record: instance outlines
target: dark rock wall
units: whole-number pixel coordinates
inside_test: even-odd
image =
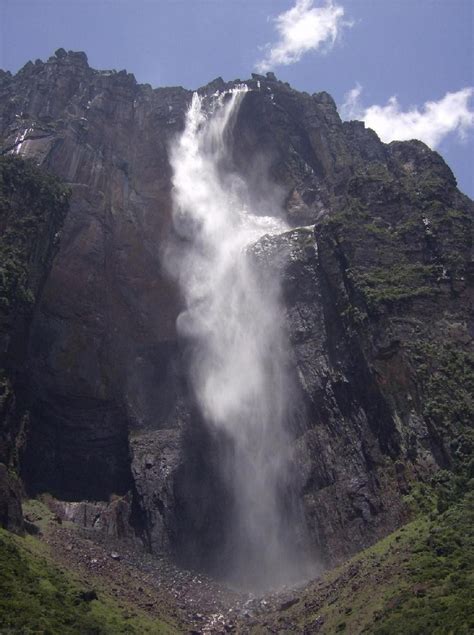
[[[455,469],[459,453],[472,454],[474,363],[472,336],[472,283],[468,278],[471,219],[466,209],[455,218],[467,249],[459,243],[449,248],[451,233],[437,235],[441,249],[446,249],[444,260],[420,278],[418,269],[425,266],[420,252],[410,262],[407,278],[403,281],[404,252],[411,253],[413,245],[404,246],[405,233],[394,228],[403,224],[403,217],[393,220],[393,252],[374,258],[367,246],[373,220],[370,212],[354,226],[354,214],[335,214],[312,227],[295,229],[287,234],[258,242],[259,257],[265,266],[273,266],[283,276],[283,291],[295,367],[306,408],[306,428],[295,440],[295,456],[308,523],[315,548],[329,562],[338,561],[379,538],[406,519],[409,511],[406,499],[417,482],[425,482],[440,468]],[[382,269],[387,276],[395,275],[396,281],[376,280],[377,301],[352,273],[360,266],[366,276],[380,276],[380,258],[393,258],[395,263]],[[452,255],[460,268],[453,274],[464,289],[452,293],[448,266]],[[358,258],[354,252],[357,245],[360,249]],[[382,246],[377,238],[375,247]]]
[[[124,493],[131,485],[128,440],[129,428],[162,427],[171,408],[169,393],[168,351],[175,337],[174,325],[177,309],[176,291],[163,274],[160,252],[170,213],[170,169],[167,157],[167,145],[180,126],[189,93],[181,89],[152,90],[147,86],[138,86],[132,75],[122,72],[98,72],[89,68],[85,55],[60,52],[46,63],[27,64],[14,78],[3,75],[1,94],[1,127],[5,147],[31,157],[69,183],[72,189],[71,208],[63,232],[60,252],[46,287],[40,311],[34,324],[31,353],[35,395],[35,425],[25,475],[33,492],[46,488],[62,498],[105,498],[112,493]]]
[[[471,412],[468,392],[448,386],[447,375],[467,377],[472,351],[472,203],[456,189],[454,177],[440,156],[419,142],[384,144],[360,122],[342,123],[330,95],[298,93],[272,76],[253,76],[237,118],[231,143],[235,169],[251,184],[252,203],[265,213],[283,207],[291,226],[312,226],[261,243],[257,261],[284,277],[284,294],[301,415],[295,443],[295,459],[312,540],[327,561],[335,561],[369,543],[401,523],[407,514],[403,499],[415,481],[453,463]],[[33,382],[33,421],[24,462],[24,475],[31,491],[47,490],[69,500],[102,499],[131,490],[141,510],[151,546],[156,551],[187,544],[193,534],[214,545],[225,513],[225,493],[212,478],[212,445],[196,426],[186,389],[184,354],[176,340],[175,321],[180,305],[179,294],[164,268],[162,251],[170,228],[171,200],[169,145],[182,128],[191,93],[181,88],[155,89],[137,84],[131,74],[92,70],[83,54],[60,51],[46,62],[29,63],[15,76],[0,73],[0,133],[4,150],[29,156],[71,184],[72,197],[59,251],[34,322],[30,353]],[[200,90],[204,95],[229,86],[219,78]]]
[[[58,245],[59,233],[67,210],[68,192],[56,179],[42,172],[30,163],[18,157],[0,157],[0,525],[18,531],[22,530],[21,499],[21,487],[18,478],[19,456],[29,431],[31,402],[27,361],[30,324]]]

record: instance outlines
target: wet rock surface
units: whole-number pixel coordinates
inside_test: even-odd
[[[146,519],[144,523],[151,550],[156,554],[169,552],[171,547],[170,541],[175,523],[175,508],[174,479],[183,459],[181,434],[179,430],[162,430],[143,433],[132,438],[130,442],[132,455],[132,469],[137,495],[140,499],[142,506],[146,511]]]

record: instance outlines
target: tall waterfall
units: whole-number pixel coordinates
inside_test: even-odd
[[[228,439],[230,448],[222,457],[222,474],[233,497],[232,532],[228,539],[233,556],[231,577],[249,585],[276,585],[286,580],[290,570],[294,572],[297,557],[294,535],[289,528],[296,520],[283,501],[291,483],[287,361],[288,357],[277,279],[263,281],[246,248],[264,235],[284,232],[287,226],[280,217],[260,214],[258,209],[251,209],[251,197],[247,185],[232,169],[229,148],[233,128],[239,107],[248,89],[243,86],[205,101],[198,94],[194,95],[186,117],[185,128],[172,149],[171,160],[173,171],[175,229],[181,240],[181,247],[175,248],[171,256],[187,306],[178,319],[178,332],[192,342],[191,381],[202,416],[208,426]]]

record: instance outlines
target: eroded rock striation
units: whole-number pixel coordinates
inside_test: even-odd
[[[268,76],[252,75],[230,139],[235,170],[250,184],[254,204],[266,210],[283,205],[291,232],[260,240],[253,249],[256,265],[281,275],[299,412],[294,451],[303,503],[313,545],[325,562],[337,562],[400,525],[408,515],[404,499],[415,485],[473,452],[469,428],[474,412],[472,249],[473,203],[457,189],[454,176],[441,157],[419,141],[384,144],[360,122],[341,122],[332,98],[324,92],[308,95]],[[59,250],[34,319],[28,350],[30,419],[22,463],[22,476],[30,493],[48,492],[65,501],[104,500],[129,493],[134,526],[154,552],[185,548],[189,561],[201,564],[219,541],[226,513],[226,495],[215,469],[215,445],[195,414],[186,379],[186,352],[177,339],[175,324],[182,300],[164,264],[163,252],[172,224],[170,145],[183,126],[192,91],[139,85],[126,71],[96,71],[88,66],[86,55],[60,50],[46,62],[29,63],[14,76],[0,72],[0,131],[3,151],[29,157],[67,183],[73,192]],[[232,86],[219,78],[199,90],[207,95]]]

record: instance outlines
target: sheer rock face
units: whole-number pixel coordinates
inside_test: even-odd
[[[331,96],[323,92],[310,96],[274,79],[253,75],[236,121],[232,142],[235,169],[250,183],[255,205],[263,209],[282,205],[291,226],[309,226],[260,243],[259,262],[282,276],[295,375],[299,383],[303,421],[295,435],[295,451],[311,538],[326,560],[335,561],[368,544],[401,523],[407,512],[402,501],[413,483],[452,463],[469,405],[455,413],[451,402],[437,403],[436,373],[442,378],[448,361],[472,351],[472,203],[456,189],[455,179],[441,157],[419,142],[384,144],[360,122],[342,123]],[[141,513],[142,528],[155,552],[181,546],[191,536],[213,546],[225,515],[225,496],[213,478],[213,447],[205,432],[201,436],[187,396],[185,353],[176,342],[175,321],[180,308],[180,296],[164,264],[163,252],[171,221],[171,175],[169,145],[182,128],[192,92],[179,88],[156,89],[136,83],[131,74],[91,70],[84,54],[59,51],[47,62],[28,63],[16,76],[0,73],[0,133],[4,150],[30,157],[71,184],[72,197],[59,251],[34,321],[30,349],[33,400],[32,421],[22,468],[30,492],[47,490],[67,500],[102,499],[131,490]],[[232,85],[218,78],[199,91],[208,95]],[[196,491],[196,472],[208,469],[202,491]]]
[[[22,531],[23,527],[21,508],[21,484],[18,478],[19,457],[27,434],[30,418],[29,410],[31,399],[27,373],[28,341],[31,321],[52,263],[52,259],[57,250],[58,237],[67,208],[68,192],[58,181],[19,157],[0,157],[0,525],[16,531]]]
[[[403,214],[393,218],[386,237],[384,254],[376,257],[367,248],[373,221],[370,212],[354,220],[354,213],[333,215],[314,226],[295,229],[281,236],[261,239],[255,248],[262,267],[272,267],[282,275],[284,302],[294,365],[306,413],[306,430],[295,430],[295,462],[299,468],[303,501],[314,546],[327,562],[337,562],[400,525],[410,514],[405,499],[417,482],[427,481],[439,468],[453,468],[463,445],[462,453],[472,452],[471,420],[473,412],[474,360],[472,345],[472,282],[469,278],[472,218],[467,207],[456,218],[457,229],[442,232],[447,210],[436,206],[430,215],[431,228],[429,234],[420,214],[420,241],[415,249],[411,238],[406,239]],[[380,274],[381,257],[394,261],[383,266],[384,275],[394,270],[398,281],[385,280]],[[375,299],[366,281],[376,277]],[[458,231],[459,243],[450,244],[453,230]],[[436,251],[430,239],[436,234]],[[382,247],[377,231],[376,246]],[[391,254],[386,245],[391,240]]]
[[[132,76],[124,72],[98,72],[89,68],[85,55],[60,52],[46,63],[27,64],[14,78],[4,77],[1,90],[1,125],[5,148],[33,158],[69,183],[72,189],[71,208],[62,234],[61,249],[45,289],[41,309],[33,327],[31,361],[36,397],[34,411],[36,423],[25,463],[26,477],[34,492],[47,489],[64,498],[105,498],[111,493],[123,494],[131,485],[128,443],[128,428],[146,426],[161,427],[172,407],[173,395],[168,393],[168,351],[173,345],[178,302],[176,290],[163,273],[160,252],[170,219],[170,171],[166,147],[179,129],[190,93],[179,88],[153,91],[147,86],[138,86]]]

